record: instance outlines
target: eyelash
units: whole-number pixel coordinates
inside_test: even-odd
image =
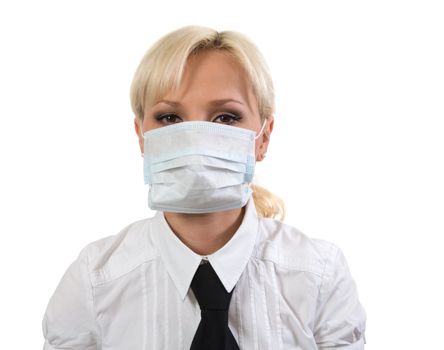
[[[239,122],[242,118],[241,116],[235,113],[228,114],[224,113],[222,113],[216,117],[218,118],[221,116],[227,116],[231,117],[232,122],[227,123],[223,123],[223,124],[227,124],[230,125]],[[154,117],[156,120],[163,123],[163,120],[170,116],[177,116],[177,114],[173,112],[173,113],[160,114],[156,114]]]

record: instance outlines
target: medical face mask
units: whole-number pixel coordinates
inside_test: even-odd
[[[251,130],[224,124],[205,121],[195,121],[181,122],[147,131],[143,134],[144,142],[144,182],[149,185],[148,204],[151,209],[156,210],[183,213],[205,213],[221,211],[243,207],[251,196],[252,191],[249,185],[253,178],[255,166],[255,140],[261,135],[266,123],[266,119],[258,136]]]

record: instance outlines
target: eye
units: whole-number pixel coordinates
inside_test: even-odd
[[[172,113],[168,113],[170,114],[156,115],[155,118],[156,120],[164,124],[165,124],[176,123],[174,122],[178,117],[178,116]]]
[[[221,114],[214,120],[221,118],[222,123],[230,125],[235,123],[242,119],[243,118],[238,115],[234,114]]]

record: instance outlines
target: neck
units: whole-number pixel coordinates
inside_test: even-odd
[[[212,254],[224,246],[232,237],[236,232],[242,223],[245,212],[245,205],[244,207],[218,212],[211,213],[193,214],[168,212],[164,212],[164,216],[170,227],[177,237],[188,247],[197,254],[204,256]]]

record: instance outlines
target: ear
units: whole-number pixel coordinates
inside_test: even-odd
[[[271,133],[273,129],[274,123],[274,117],[275,116],[271,115],[267,118],[266,126],[265,126],[261,140],[261,143],[259,147],[258,153],[258,157],[257,161],[262,161],[265,157],[263,156],[267,151]]]
[[[140,150],[142,154],[144,151],[144,140],[142,134],[143,133],[141,125],[142,123],[136,116],[134,119],[134,123],[135,131],[138,137]]]

